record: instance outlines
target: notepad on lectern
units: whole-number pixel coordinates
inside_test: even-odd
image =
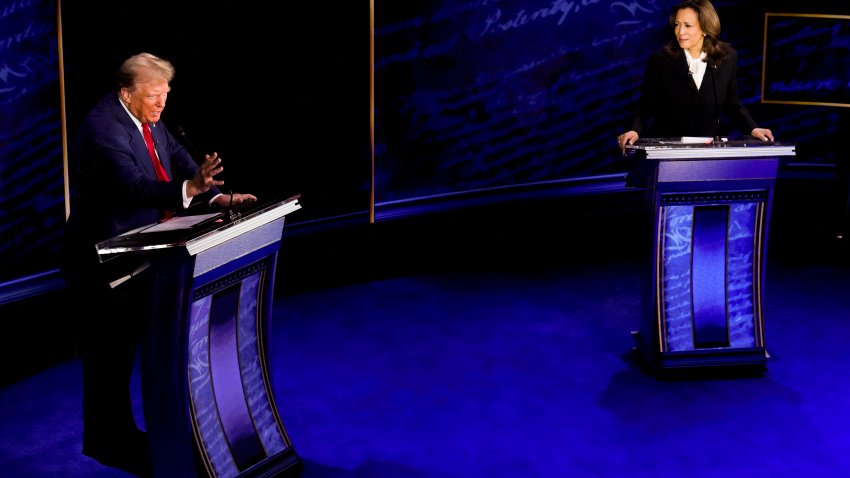
[[[181,216],[173,217],[167,220],[146,228],[138,232],[146,233],[181,230],[186,230],[209,220],[222,216],[224,214],[220,213],[216,213],[188,216]]]

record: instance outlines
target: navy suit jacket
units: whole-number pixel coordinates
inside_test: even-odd
[[[97,243],[136,228],[155,223],[162,218],[164,210],[182,210],[182,182],[193,178],[198,169],[198,165],[187,150],[169,132],[162,121],[152,125],[151,130],[160,160],[171,181],[165,182],[157,180],[153,164],[141,132],[120,103],[117,93],[110,93],[103,97],[91,111],[80,128],[70,151],[70,214],[66,232],[70,255],[81,251],[88,256]],[[192,201],[207,201],[219,191],[213,187],[209,192],[195,197]]]
[[[671,55],[662,48],[654,52],[650,57],[645,71],[638,112],[630,128],[644,137],[714,136],[720,134],[720,118],[724,115],[744,134],[749,134],[757,126],[740,99],[737,84],[737,66],[738,56],[735,50],[727,46],[727,57],[720,63],[709,62],[699,90],[688,70],[687,59],[680,49],[677,55]]]

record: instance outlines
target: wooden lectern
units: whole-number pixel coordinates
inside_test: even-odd
[[[651,259],[643,294],[644,303],[639,330],[633,333],[638,349],[654,371],[702,367],[739,366],[764,370],[767,358],[764,336],[763,296],[769,220],[776,179],[781,158],[796,155],[794,146],[756,140],[691,142],[677,138],[644,140],[625,149],[636,166],[627,179],[627,185],[647,188],[651,220]]]
[[[102,262],[128,256],[142,264],[136,271],[148,268],[144,274],[154,274],[154,312],[141,354],[142,388],[145,423],[156,477],[274,477],[300,470],[300,463],[275,406],[269,377],[267,340],[272,310],[276,262],[286,215],[300,208],[297,196],[283,201],[248,203],[237,208],[178,217],[124,234],[96,246]],[[133,280],[130,273],[124,280]]]

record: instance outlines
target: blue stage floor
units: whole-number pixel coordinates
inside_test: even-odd
[[[643,371],[629,333],[637,326],[641,269],[637,260],[595,261],[591,259],[552,266],[473,266],[463,272],[426,272],[334,286],[279,297],[274,312],[271,365],[277,405],[308,478],[463,477],[795,477],[850,477],[850,406],[850,383],[845,379],[850,361],[850,269],[845,265],[770,262],[766,290],[766,340],[771,357],[762,377],[661,381]],[[71,360],[0,390],[0,471],[8,477],[111,477],[126,476],[82,456],[80,362]]]

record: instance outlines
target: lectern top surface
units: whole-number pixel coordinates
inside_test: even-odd
[[[648,159],[683,159],[730,158],[749,158],[791,156],[795,156],[795,145],[791,144],[769,141],[762,141],[751,137],[741,138],[713,138],[691,137],[676,137],[674,138],[644,138],[639,140],[633,145],[626,146],[626,154],[644,156]]]
[[[97,244],[96,249],[102,261],[117,254],[142,252],[162,249],[185,248],[191,255],[198,251],[229,239],[249,229],[276,219],[301,208],[298,195],[285,200],[270,200],[245,203],[226,209],[215,211],[208,209],[195,211],[191,209],[164,222],[153,224],[136,229]],[[175,227],[163,227],[174,220]]]

